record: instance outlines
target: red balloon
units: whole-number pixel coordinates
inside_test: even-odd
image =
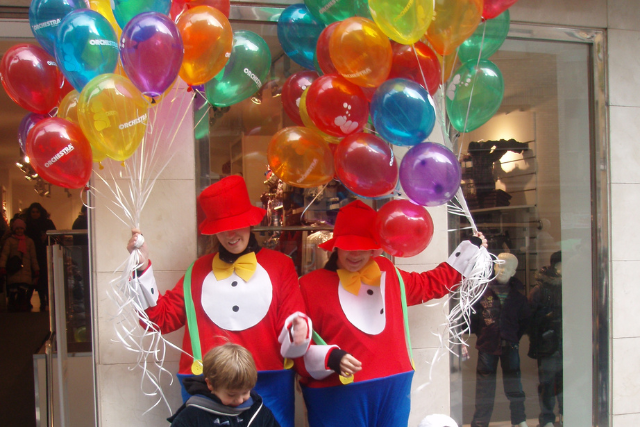
[[[0,79],[8,95],[21,107],[33,112],[41,114],[48,113],[58,104],[63,77],[53,57],[40,47],[28,44],[18,44],[8,49],[0,64]]]
[[[210,6],[215,8],[221,12],[228,18],[230,13],[230,0],[173,0],[171,6],[169,14],[171,19],[175,22],[178,18],[184,11],[192,8],[197,6],[204,5]]]
[[[89,180],[92,170],[92,153],[90,144],[77,124],[60,118],[46,118],[37,123],[29,133],[26,148],[31,164],[39,175],[49,183],[66,188],[83,188]]]
[[[516,0],[484,0],[483,7],[482,16],[484,20],[492,19],[496,17],[501,14],[518,1]]]
[[[330,58],[329,47],[330,38],[339,22],[338,22],[334,22],[325,28],[321,33],[318,39],[316,47],[316,56],[319,67],[324,74],[338,73]]]
[[[393,53],[391,70],[388,79],[399,78],[405,78],[416,82],[428,90],[431,95],[434,95],[438,89],[442,79],[440,62],[435,52],[424,43],[418,42],[414,44],[415,48],[410,45],[404,45],[393,42],[392,47]]]
[[[319,77],[311,84],[306,96],[307,109],[309,116],[315,125],[322,131],[332,136],[341,137],[353,134],[362,131],[368,120],[369,110],[369,103],[361,88],[338,74],[330,74]]]
[[[285,82],[282,88],[281,95],[283,107],[288,116],[298,125],[304,126],[299,110],[300,99],[304,91],[311,86],[312,82],[320,76],[314,71],[305,70],[296,73],[290,76]]]
[[[66,95],[70,92],[75,89],[67,79],[63,77],[63,81],[62,86],[60,92],[58,104],[59,104]]]
[[[386,203],[377,213],[373,232],[376,240],[386,252],[393,256],[400,257],[412,257],[422,252],[430,244],[434,230],[432,218],[426,209],[405,199],[397,199]]]
[[[383,140],[375,135],[363,133],[358,133],[344,138],[339,144],[334,154],[334,162],[337,176],[346,188],[358,195],[370,198],[379,197],[391,194],[396,187],[399,175],[398,164],[389,145]]]

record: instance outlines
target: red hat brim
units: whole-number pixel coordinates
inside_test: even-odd
[[[213,220],[207,218],[200,224],[199,229],[201,234],[210,235],[216,234],[221,232],[233,230],[257,225],[261,223],[263,218],[266,214],[266,210],[258,207],[252,206],[249,210],[239,215],[232,216],[227,218],[221,218]]]
[[[332,251],[334,247],[349,251],[364,250],[374,250],[381,249],[381,246],[371,238],[355,235],[345,235],[333,238],[319,245],[319,247],[328,251]]]

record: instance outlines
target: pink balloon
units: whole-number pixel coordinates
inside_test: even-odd
[[[391,194],[396,187],[399,175],[397,162],[389,145],[383,140],[375,135],[363,133],[357,133],[346,137],[339,143],[334,155],[334,162],[337,176],[346,188],[360,196],[371,198],[379,197]]]
[[[518,1],[516,0],[484,0],[482,16],[484,20],[492,19],[496,17],[505,11],[510,7]]]
[[[397,199],[387,203],[378,211],[374,225],[374,237],[386,252],[393,256],[400,257],[411,257],[420,253],[430,244],[434,230],[432,218],[425,208],[404,199]]]

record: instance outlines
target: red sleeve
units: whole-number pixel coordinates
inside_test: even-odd
[[[146,310],[149,319],[157,325],[162,333],[165,334],[172,332],[180,328],[186,324],[186,315],[184,299],[183,285],[184,275],[172,290],[166,291],[165,294],[160,296],[155,307],[151,307]]]
[[[405,284],[405,290],[407,297],[407,305],[411,306],[423,303],[433,299],[441,298],[457,288],[461,280],[461,275],[447,263],[441,263],[436,268],[420,273],[415,272],[411,273],[401,270],[400,272]]]
[[[285,255],[273,251],[274,259],[270,261],[269,266],[276,266],[278,278],[277,284],[273,283],[274,287],[277,286],[277,327],[277,333],[279,334],[283,327],[287,318],[292,314],[296,312],[300,312],[307,314],[305,306],[300,289],[297,274],[292,259]]]

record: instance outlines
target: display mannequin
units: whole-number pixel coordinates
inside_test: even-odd
[[[502,261],[494,266],[496,276],[474,307],[476,313],[472,316],[471,329],[477,336],[478,363],[476,374],[476,407],[471,427],[487,427],[491,419],[495,397],[497,365],[499,361],[502,369],[503,383],[506,396],[510,402],[511,424],[518,427],[527,427],[524,404],[525,396],[522,388],[520,367],[519,342],[527,327],[531,315],[526,297],[521,293],[522,283],[514,276],[517,270],[518,260],[512,253],[500,253],[497,258]]]

